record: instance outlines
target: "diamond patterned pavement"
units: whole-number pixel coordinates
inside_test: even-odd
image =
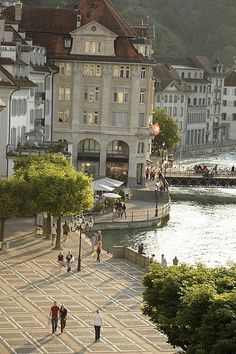
[[[0,354],[7,354],[53,354],[64,354],[68,353],[81,354],[92,353],[97,354],[122,353],[126,354],[145,353],[159,353],[172,354],[177,352],[166,343],[166,338],[156,330],[152,323],[140,311],[142,287],[141,281],[143,274],[143,270],[124,260],[113,259],[110,254],[102,253],[102,263],[97,263],[91,255],[91,247],[84,235],[82,243],[82,272],[76,272],[76,264],[74,264],[71,273],[67,274],[64,268],[59,275],[56,259],[58,252],[52,249],[49,241],[28,233],[26,243],[24,238],[19,238],[17,245],[4,254],[0,254]],[[48,319],[49,310],[55,299],[59,304],[63,303],[68,308],[68,319],[65,333],[60,334],[60,327],[57,335],[52,335]],[[104,321],[101,340],[98,342],[94,342],[93,318],[96,308],[100,308]],[[63,254],[70,250],[76,257],[78,246],[78,235],[73,234],[64,246]]]

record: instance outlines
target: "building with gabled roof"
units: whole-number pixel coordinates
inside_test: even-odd
[[[73,143],[73,163],[79,169],[87,171],[95,177],[102,177],[107,176],[126,181],[130,185],[136,186],[144,183],[146,159],[149,155],[150,150],[149,123],[152,118],[153,85],[152,74],[153,59],[152,61],[151,39],[136,33],[134,29],[121,17],[109,0],[81,0],[75,8],[56,8],[58,9],[25,6],[19,3],[12,7],[7,8],[4,12],[5,21],[15,21],[19,26],[32,40],[46,48],[48,59],[59,68],[59,73],[54,75],[53,98],[54,107],[53,114],[53,140],[64,139]]]
[[[222,129],[223,139],[227,140],[228,139],[236,140],[236,70],[234,69],[226,74],[226,77],[224,83],[223,99],[222,110]]]

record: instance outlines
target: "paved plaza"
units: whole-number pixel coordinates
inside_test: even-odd
[[[79,354],[92,353],[147,353],[162,353],[171,354],[176,352],[166,342],[166,337],[156,331],[154,326],[141,312],[142,288],[141,281],[144,270],[124,260],[113,259],[111,255],[103,252],[101,263],[95,261],[91,254],[91,247],[84,235],[82,242],[82,267],[81,272],[76,272],[76,264],[73,264],[72,272],[69,274],[63,269],[60,275],[58,271],[57,258],[58,251],[54,251],[49,241],[30,232],[34,222],[29,219],[9,223],[7,239],[11,240],[11,248],[5,253],[0,254],[0,354],[15,353],[23,354],[34,353],[53,353],[58,354],[75,353]],[[51,335],[51,327],[48,321],[49,309],[55,299],[59,304],[63,303],[69,311],[67,324],[65,333],[61,334],[59,327],[56,335]],[[94,342],[93,316],[97,307],[101,311],[104,321],[102,336],[100,342]],[[72,233],[64,246],[64,256],[69,249],[76,257],[78,253],[78,237],[77,233]]]

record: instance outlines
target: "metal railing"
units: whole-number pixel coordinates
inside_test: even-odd
[[[204,171],[195,171],[194,169],[176,168],[168,168],[165,175],[167,178],[170,177],[203,177]],[[236,179],[236,171],[232,171],[220,169],[217,172],[217,174],[210,176],[214,178],[231,177],[235,177]],[[211,171],[210,170],[209,176],[211,175]]]
[[[130,222],[139,222],[151,220],[155,218],[156,209],[154,206],[152,209],[138,210],[127,210],[126,213],[120,214],[117,212],[111,212],[104,210],[100,212],[94,212],[93,215],[93,219],[95,223],[102,223],[111,222],[115,223]],[[170,211],[170,202],[167,203],[167,204],[160,206],[157,207],[157,218],[163,218],[169,215]]]

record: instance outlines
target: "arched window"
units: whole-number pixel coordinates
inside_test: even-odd
[[[78,146],[78,151],[81,152],[100,152],[100,146],[98,142],[96,140],[92,139],[85,139],[80,142]]]

